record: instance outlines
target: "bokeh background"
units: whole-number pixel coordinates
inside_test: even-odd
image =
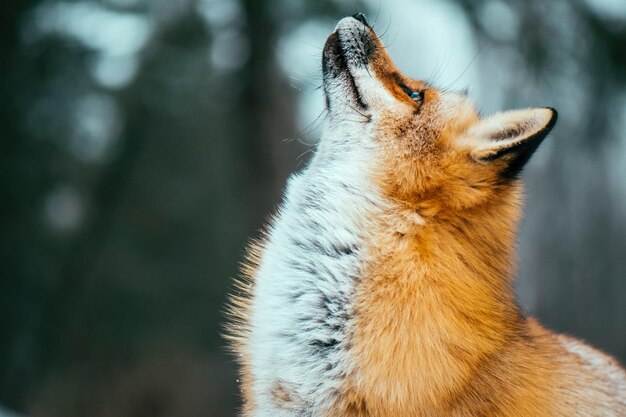
[[[552,106],[560,110],[559,124],[526,169],[527,209],[520,236],[519,291],[522,305],[554,329],[576,335],[626,361],[626,3],[622,0],[363,0],[4,0],[0,6],[0,268],[0,416],[84,417],[234,416],[238,401],[235,368],[221,338],[225,298],[247,241],[275,210],[288,174],[307,164],[324,118],[319,57],[324,40],[341,16],[365,11],[402,69],[412,76],[455,89],[467,88],[483,113],[514,107]]]

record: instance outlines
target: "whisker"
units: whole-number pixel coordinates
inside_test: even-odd
[[[301,163],[300,159],[304,156],[309,153],[311,153],[315,150],[313,148],[309,148],[311,149],[308,149],[303,152],[296,157],[296,160],[300,162],[298,163]]]
[[[485,45],[485,41],[483,41],[478,49],[470,61],[460,75],[445,87],[444,90],[451,88],[453,85],[461,79],[473,64],[476,60]]]
[[[398,35],[399,32],[397,30],[394,35],[394,38],[389,43],[384,46],[387,48],[388,48],[394,44],[397,39]]]
[[[309,135],[312,132],[321,126],[325,120],[328,114],[327,109],[323,109],[317,117],[313,121],[303,128],[295,135],[291,137],[283,139],[283,142],[288,143],[296,140],[300,143],[306,146],[314,146],[314,143],[309,143],[304,140],[304,137]]]
[[[383,37],[387,34],[391,26],[391,16],[389,16],[389,20],[385,29],[381,34],[377,34],[378,39],[382,41],[381,42],[383,41]],[[384,42],[383,43],[384,45]]]
[[[377,10],[372,27],[375,26],[378,20],[381,9],[382,0],[379,0]]]
[[[339,97],[333,98],[351,109],[363,117],[365,119],[361,122],[365,123],[370,121],[370,116],[362,112],[362,111],[355,107],[350,103],[344,100]]]

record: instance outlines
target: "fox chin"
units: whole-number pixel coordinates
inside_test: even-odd
[[[443,91],[423,81],[410,78],[397,69],[380,40],[361,13],[341,20],[325,43],[322,59],[325,96],[329,114],[316,152],[306,169],[291,176],[280,208],[260,239],[252,243],[230,307],[230,340],[240,366],[244,416],[376,417],[579,416],[626,416],[626,373],[614,359],[571,337],[551,332],[523,313],[514,294],[516,234],[522,203],[520,172],[556,123],[557,111],[548,107],[515,110],[482,117],[466,95]]]

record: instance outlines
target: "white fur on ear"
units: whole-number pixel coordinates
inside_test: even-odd
[[[481,162],[493,161],[507,156],[508,165],[503,175],[514,176],[519,173],[530,157],[555,124],[557,119],[557,111],[552,108],[531,108],[533,109],[515,110],[496,114],[480,121],[468,131],[465,141],[471,149],[470,154],[474,160]]]

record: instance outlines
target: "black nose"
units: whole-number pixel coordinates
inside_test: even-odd
[[[362,13],[357,13],[352,16],[352,17],[358,20],[367,26],[369,26],[368,22],[364,14]]]

